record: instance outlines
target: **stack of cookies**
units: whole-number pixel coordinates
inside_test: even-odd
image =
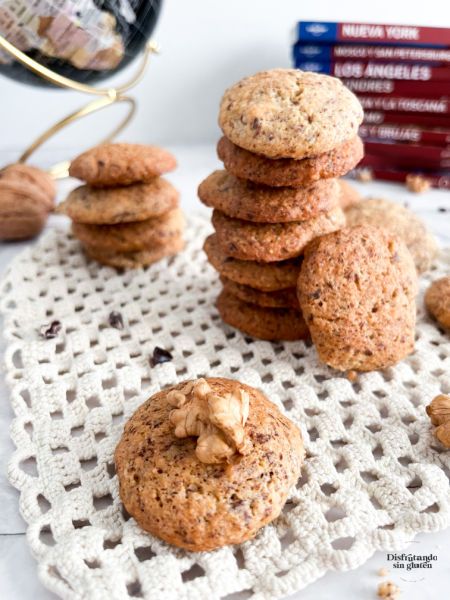
[[[356,132],[364,114],[357,98],[336,79],[328,76],[290,69],[274,69],[245,78],[227,90],[221,101],[219,123],[225,136],[218,142],[218,154],[227,169],[214,172],[199,185],[199,197],[204,204],[214,208],[212,222],[216,232],[206,240],[204,247],[209,261],[220,274],[223,289],[217,300],[218,309],[225,322],[254,337],[269,340],[291,340],[309,337],[309,331],[303,319],[297,297],[296,286],[304,249],[313,238],[341,229],[345,224],[341,201],[344,191],[337,178],[355,167],[363,155],[363,145]]]
[[[87,183],[73,190],[65,201],[55,210],[72,218],[72,233],[81,241],[88,256],[102,264],[118,268],[137,268],[151,264],[169,255],[175,254],[183,248],[184,215],[178,206],[179,195],[176,189],[159,175],[173,170],[176,166],[176,160],[171,154],[159,147],[124,143],[100,145],[77,157],[71,164],[69,174]]]

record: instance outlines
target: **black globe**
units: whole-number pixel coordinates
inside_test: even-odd
[[[82,83],[96,83],[116,73],[128,65],[142,49],[153,31],[161,8],[162,0],[85,0],[81,3],[76,0],[65,0],[64,11],[60,9],[61,3],[57,0],[16,0],[13,4],[8,0],[0,0],[0,32],[6,39],[39,63],[61,75]],[[0,50],[0,73],[14,80],[34,85],[47,86],[52,85]]]

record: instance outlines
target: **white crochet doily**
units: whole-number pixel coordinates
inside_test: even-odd
[[[28,525],[28,542],[37,560],[41,582],[65,599],[81,599],[224,600],[239,597],[274,600],[300,589],[331,569],[346,570],[362,564],[376,549],[397,549],[407,544],[419,532],[443,529],[450,524],[449,470],[450,455],[435,438],[424,408],[436,394],[450,392],[450,337],[424,314],[423,292],[430,280],[450,271],[450,252],[442,255],[435,269],[422,278],[415,352],[393,368],[361,375],[354,383],[320,362],[310,342],[272,343],[251,339],[221,322],[214,304],[219,288],[217,276],[206,260],[200,247],[211,226],[198,217],[189,222],[186,251],[146,269],[121,273],[88,260],[67,230],[51,230],[13,262],[0,287],[6,343],[5,374],[16,416],[10,430],[17,448],[9,464],[9,479],[20,491],[20,509]],[[175,548],[143,531],[122,508],[112,457],[126,420],[145,399],[162,388],[186,379],[212,375],[233,377],[260,389],[302,428],[307,454],[302,478],[292,492],[280,518],[260,531],[253,541],[211,552],[191,553]],[[56,319],[63,324],[57,338],[42,340],[36,331],[39,326]],[[172,351],[173,361],[151,367],[149,359],[156,345]],[[108,314],[114,310],[122,312],[125,326],[122,331],[108,326]]]

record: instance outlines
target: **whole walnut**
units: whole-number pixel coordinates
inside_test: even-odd
[[[0,240],[7,240],[26,239],[35,236],[42,230],[53,207],[56,189],[52,178],[46,173],[35,167],[19,163],[7,165],[7,166],[0,170]]]

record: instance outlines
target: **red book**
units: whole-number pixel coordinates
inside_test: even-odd
[[[366,111],[364,114],[364,124],[384,124],[388,123],[403,124],[425,127],[439,127],[447,129],[450,129],[450,116],[444,115],[438,115],[432,114],[426,115],[414,113],[400,113],[380,111]]]
[[[409,81],[398,81],[390,79],[344,79],[341,80],[349,89],[357,94],[384,95],[388,95],[406,97],[420,97],[430,98],[450,96],[450,86],[448,82],[444,81],[413,82]]]
[[[300,21],[297,26],[297,40],[318,43],[349,42],[395,44],[437,46],[450,47],[450,29],[441,27],[430,27],[406,25],[372,24],[364,23],[334,22]]]
[[[393,155],[385,154],[373,154],[368,147],[367,149],[367,153],[361,161],[358,166],[366,165],[370,162],[378,159],[378,163],[391,168],[421,169],[425,171],[435,171],[450,170],[450,159],[442,159],[442,160],[430,158],[407,156],[400,154]]]
[[[372,140],[382,140],[419,143],[423,145],[437,145],[445,146],[450,144],[450,129],[434,129],[424,129],[419,127],[398,125],[394,124],[390,125],[380,125],[362,124],[359,129],[359,135],[363,138],[368,138]]]
[[[410,46],[369,45],[348,44],[335,44],[330,47],[330,59],[335,60],[350,59],[357,60],[372,59],[376,60],[391,61],[430,62],[450,64],[450,49],[442,48],[430,48]]]
[[[383,168],[375,166],[376,167],[370,167],[371,174],[376,179],[393,182],[404,183],[408,175],[412,172],[407,170]],[[423,174],[424,178],[429,181],[432,187],[442,189],[450,189],[450,173],[444,173],[429,173]],[[359,168],[355,168],[354,174],[357,176]]]
[[[364,109],[369,110],[395,112],[414,112],[436,114],[450,114],[450,99],[442,98],[415,98],[391,96],[372,96],[360,95],[359,99]]]
[[[327,72],[340,78],[373,79],[387,79],[413,81],[447,81],[447,93],[450,93],[450,67],[434,67],[423,64],[363,62],[350,61],[338,62],[329,63],[329,68],[320,72]]]
[[[388,142],[369,142],[371,141],[365,143],[365,149],[369,155],[370,154],[389,156],[399,156],[415,158],[422,160],[426,160],[441,161],[445,160],[450,161],[450,146],[446,146],[442,147],[438,146],[423,146],[412,144],[403,144]]]

